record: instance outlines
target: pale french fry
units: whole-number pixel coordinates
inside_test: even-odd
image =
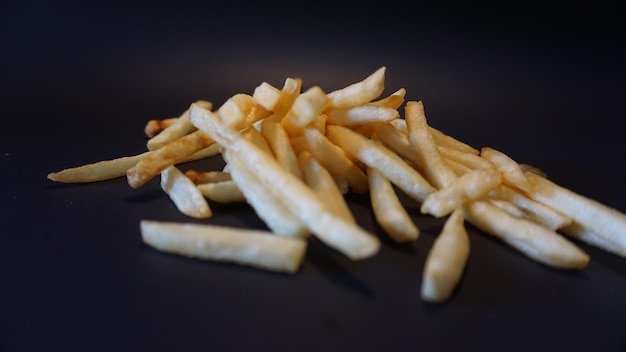
[[[273,111],[280,98],[281,90],[277,88],[266,82],[262,82],[259,86],[256,87],[254,91],[252,96],[257,103],[269,111]]]
[[[293,273],[297,272],[303,262],[306,251],[307,243],[304,239],[277,236],[266,231],[234,228],[202,224],[163,222],[147,220],[141,220],[140,229],[143,242],[160,251],[204,260],[224,262],[254,267],[277,272]]]
[[[612,253],[622,256],[626,256],[626,214],[561,186],[546,178],[531,172],[524,173],[532,186],[529,196],[533,199],[551,207],[571,218],[573,227],[563,231],[567,234]]]
[[[241,134],[243,137],[252,143],[264,152],[273,157],[273,153],[268,141],[256,128],[250,128],[245,130]]]
[[[178,116],[173,118],[168,118],[159,120],[157,119],[149,120],[146,124],[144,128],[144,132],[147,137],[151,138],[155,136],[178,120]]]
[[[212,182],[197,184],[198,189],[207,199],[220,203],[238,203],[245,202],[246,198],[235,181],[233,180],[226,180],[222,181]]]
[[[589,255],[564,237],[557,233],[529,220],[515,217],[502,210],[486,201],[475,201],[464,204],[464,211],[467,219],[470,223],[486,233],[496,237],[534,261],[553,267],[563,269],[583,269],[590,261]]]
[[[345,220],[356,224],[356,221],[343,196],[343,194],[337,183],[330,173],[313,157],[311,153],[307,151],[303,151],[298,156],[298,162],[303,174],[303,179],[308,186],[315,192],[320,195],[322,199],[330,210],[341,217]]]
[[[275,104],[273,110],[272,108],[273,114],[267,119],[274,122],[280,122],[289,111],[291,107],[300,94],[301,92],[302,81],[300,79],[292,78],[287,78],[284,83],[283,87],[280,91],[278,99]]]
[[[335,109],[328,111],[327,116],[328,118],[327,123],[331,124],[349,126],[355,126],[376,123],[388,122],[395,119],[399,118],[399,113],[396,109],[371,105],[362,105],[347,109]]]
[[[147,146],[148,150],[155,150],[175,140],[196,130],[195,126],[192,125],[189,120],[189,112],[187,108],[178,118],[174,123],[149,140],[148,139]],[[200,100],[195,102],[209,110],[212,108],[212,103],[208,101]]]
[[[426,118],[422,101],[408,101],[405,107],[405,116],[410,142],[415,148],[423,166],[422,172],[427,180],[434,186],[439,189],[444,187],[451,183],[457,176],[445,162],[430,132]]]
[[[572,222],[571,218],[559,212],[553,208],[545,205],[530,198],[527,195],[520,193],[520,191],[504,185],[503,185],[489,192],[490,197],[510,202],[520,208],[522,212],[521,216],[536,222],[552,230],[558,230],[568,225]]]
[[[491,162],[475,154],[470,152],[466,152],[441,146],[438,146],[438,150],[441,156],[447,161],[453,161],[462,164],[471,169],[488,169],[494,166]]]
[[[236,154],[237,158],[249,169],[250,173],[256,175],[267,191],[273,193],[282,200],[288,209],[292,210],[314,235],[323,242],[354,260],[369,258],[380,250],[380,240],[372,234],[332,213],[318,195],[299,179],[287,171],[270,156],[262,152],[252,144],[243,138],[235,131],[224,126],[212,112],[197,106],[191,106],[190,115],[192,122],[201,130],[209,134],[219,142],[229,153]]]
[[[446,221],[441,232],[434,242],[427,256],[423,272],[420,295],[423,300],[435,303],[440,303],[449,300],[457,286],[464,272],[470,252],[470,246],[469,237],[464,225],[464,218],[462,208],[457,208]]]
[[[410,142],[408,136],[399,129],[395,127],[391,122],[387,124],[379,124],[375,125],[375,132],[379,140],[386,146],[403,158],[409,161],[414,165],[416,169],[420,170],[424,168],[423,160],[419,156],[416,150]]]
[[[302,179],[302,173],[298,161],[298,159],[293,149],[287,132],[281,123],[269,121],[265,121],[262,125],[261,132],[262,135],[266,140],[276,160],[284,167],[297,177]]]
[[[327,94],[318,86],[314,86],[298,96],[294,101],[290,109],[280,122],[291,137],[302,134],[304,128],[315,120],[324,110],[328,102]]]
[[[480,155],[480,151],[463,142],[462,142],[455,138],[442,132],[439,130],[429,125],[429,130],[435,142],[438,146],[459,151],[460,152],[468,153],[476,155]]]
[[[404,207],[401,203],[390,181],[378,170],[374,168],[368,167],[367,171],[372,209],[377,222],[389,236],[393,240],[399,243],[416,240],[419,236],[420,232],[418,227],[414,223]]]
[[[174,166],[170,166],[161,172],[161,187],[173,202],[180,212],[188,216],[196,218],[208,218],[212,216],[212,212],[206,200],[195,184],[178,169]]]
[[[310,151],[331,174],[336,175],[342,175],[348,182],[352,190],[357,193],[365,193],[368,189],[367,177],[364,171],[359,168],[346,154],[342,149],[330,141],[316,129],[312,129],[306,128],[304,134],[304,141],[306,146],[306,150]]]
[[[47,174],[47,178],[53,181],[65,183],[82,183],[102,181],[124,176],[126,175],[126,171],[148,155],[148,151],[140,154],[132,156],[127,156],[114,159],[101,161],[67,169]]]
[[[421,213],[425,214],[429,214],[437,218],[448,215],[468,201],[475,200],[486,196],[489,192],[502,184],[501,176],[497,169],[493,168],[489,169],[483,169],[473,170],[457,178],[446,186],[430,194],[423,202],[420,209]]]
[[[233,157],[229,151],[225,151],[224,156],[231,168],[230,171],[232,177],[246,201],[254,210],[259,217],[273,233],[283,236],[300,237],[305,237],[309,235],[309,231],[300,220],[282,200],[273,193],[267,191],[263,182],[243,163],[239,159],[236,155]],[[260,153],[271,158],[268,154],[259,149],[255,149]]]
[[[327,110],[334,109],[347,109],[368,103],[380,96],[384,90],[385,76],[386,67],[381,67],[364,79],[363,80],[340,89],[328,93],[329,102],[328,103]]]
[[[502,180],[505,185],[527,192],[530,190],[530,185],[519,165],[517,162],[501,151],[488,147],[483,147],[481,150],[480,156],[494,164],[497,169],[502,173]]]
[[[327,126],[327,138],[346,152],[362,162],[369,167],[377,169],[388,179],[408,195],[419,202],[423,202],[429,194],[435,191],[433,187],[424,177],[408,164],[398,155],[377,141],[369,139],[345,127],[336,125],[331,125]]]
[[[220,171],[199,171],[190,169],[190,170],[185,171],[185,175],[196,185],[208,183],[212,183],[224,181],[230,181],[231,177],[229,173],[224,172]]]
[[[225,124],[229,126],[238,126],[243,124],[252,110],[255,109],[258,104],[256,100],[251,95],[240,93],[232,96],[223,103],[217,111],[217,113]],[[264,117],[269,116],[270,112],[268,111]]]

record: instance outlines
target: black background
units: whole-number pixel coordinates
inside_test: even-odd
[[[159,253],[142,244],[138,228],[140,219],[196,221],[179,214],[154,180],[139,189],[131,189],[124,178],[84,185],[59,185],[45,179],[51,171],[145,151],[143,128],[148,120],[178,116],[193,100],[206,99],[218,106],[234,93],[251,93],[263,80],[280,87],[287,77],[302,77],[304,88],[319,84],[326,92],[359,81],[383,65],[387,67],[386,94],[404,87],[410,100],[423,100],[430,125],[478,148],[490,145],[517,160],[540,167],[557,183],[626,212],[624,117],[625,79],[624,12],[595,2],[591,5],[533,6],[525,1],[500,5],[437,3],[360,3],[318,2],[212,3],[9,1],[1,5],[1,173],[2,201],[0,247],[0,351],[252,350],[297,351],[395,351],[526,350],[617,351],[626,348],[626,259],[578,243],[592,258],[590,265],[579,273],[546,268],[469,226],[472,250],[466,271],[451,301],[437,306],[419,300],[422,264],[444,220],[420,215],[416,203],[406,202],[423,234],[414,244],[394,245],[373,223],[367,197],[350,196],[349,201],[362,226],[381,235],[382,251],[371,259],[354,262],[313,241],[301,270],[295,277],[221,263],[210,263]],[[205,222],[246,227],[265,227],[247,206],[213,204],[215,216]],[[222,167],[219,159],[182,166],[208,169]]]

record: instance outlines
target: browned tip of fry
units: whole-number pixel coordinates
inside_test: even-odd
[[[162,130],[160,122],[156,120],[150,120],[146,125],[144,131],[147,137],[151,138],[155,136]]]

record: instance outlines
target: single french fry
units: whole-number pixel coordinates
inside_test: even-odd
[[[190,116],[194,125],[214,138],[228,151],[229,155],[234,154],[265,187],[265,189],[280,198],[288,209],[292,210],[314,235],[323,242],[354,260],[369,258],[380,250],[380,241],[377,237],[356,225],[345,220],[333,213],[325,204],[316,193],[309,188],[304,182],[287,171],[271,157],[240,136],[237,132],[224,126],[216,115],[209,111],[200,107],[192,105]]]
[[[422,171],[427,180],[434,186],[439,189],[446,186],[456,179],[456,175],[445,162],[430,132],[426,118],[422,101],[408,101],[405,107],[405,116],[410,142],[415,148],[419,157],[422,161],[421,163],[424,167]]]
[[[302,174],[298,160],[298,159],[293,149],[287,132],[281,123],[269,121],[264,121],[261,130],[261,134],[265,139],[270,148],[272,153],[277,161],[290,172],[299,178],[302,178]]]
[[[280,122],[291,137],[292,136],[301,135],[305,127],[310,124],[323,112],[326,107],[328,100],[326,93],[319,86],[314,86],[298,96],[294,101],[290,109]]]
[[[328,93],[329,102],[328,103],[327,110],[334,109],[347,109],[368,103],[380,96],[384,90],[385,77],[386,67],[381,67],[364,79],[363,80],[340,89]]]
[[[438,146],[438,150],[440,154],[446,161],[450,161],[457,162],[464,165],[468,168],[473,169],[488,169],[494,166],[491,162],[471,152],[467,152],[442,146]]]
[[[197,184],[198,189],[207,199],[220,203],[237,203],[246,202],[246,198],[235,181],[231,179],[232,180],[227,180]]]
[[[571,218],[574,224],[570,231],[564,230],[565,233],[587,243],[621,256],[626,256],[626,215],[618,210],[581,195],[555,183],[548,179],[531,172],[524,173],[532,186],[529,196],[533,199],[551,207]],[[595,235],[582,236],[586,233]]]
[[[185,170],[185,175],[196,185],[208,183],[214,183],[224,181],[230,181],[231,177],[229,173],[224,172],[220,171],[199,171],[191,169],[186,171]]]
[[[224,156],[231,167],[230,171],[234,181],[243,195],[246,201],[254,210],[259,217],[273,233],[283,236],[302,237],[307,237],[310,233],[307,228],[303,223],[282,200],[273,193],[268,191],[257,175],[250,170],[247,165],[241,162],[237,155],[231,155],[230,151],[225,151]],[[270,156],[263,152],[258,149],[260,153]]]
[[[434,242],[427,256],[423,272],[420,295],[422,299],[429,302],[438,303],[444,302],[450,299],[462,276],[465,269],[470,252],[470,246],[469,237],[464,225],[463,209],[458,208],[447,219],[441,232]]]
[[[416,150],[409,140],[408,136],[399,129],[395,127],[391,122],[386,124],[379,124],[375,125],[375,132],[379,140],[387,147],[403,158],[411,162],[417,170],[422,170],[424,167],[423,161],[419,156]]]
[[[254,91],[252,96],[257,103],[269,111],[273,111],[275,107],[279,100],[280,96],[281,90],[277,88],[266,82],[262,82],[259,86],[256,87]]]
[[[162,188],[173,202],[180,212],[188,216],[196,218],[208,218],[212,216],[212,212],[206,200],[195,184],[173,165],[161,172],[161,180],[160,184]]]
[[[429,130],[435,142],[438,146],[459,151],[460,152],[468,153],[476,155],[480,154],[479,150],[451,136],[446,134],[435,128],[429,125]]]
[[[130,186],[134,188],[140,187],[167,168],[181,162],[195,153],[200,151],[215,143],[214,141],[201,131],[194,131],[167,144],[157,149],[151,151],[137,163],[132,167],[127,170],[127,180]]]
[[[383,107],[394,109],[398,109],[405,101],[406,89],[404,88],[400,88],[395,92],[388,96],[382,99],[368,103],[368,105]]]
[[[368,166],[367,171],[369,184],[371,205],[375,218],[377,222],[389,236],[393,240],[398,243],[406,242],[416,240],[419,236],[420,232],[418,227],[414,223],[407,212],[405,208],[401,203],[390,181],[378,170]]]
[[[327,123],[331,124],[347,126],[355,126],[373,123],[389,122],[390,121],[399,118],[399,113],[396,109],[371,105],[362,105],[346,109],[335,109],[328,111],[327,115],[328,117]]]
[[[543,226],[531,221],[513,216],[486,201],[473,201],[465,204],[464,209],[467,220],[482,231],[499,239],[526,256],[540,263],[553,267],[563,269],[583,269],[590,261],[589,255],[564,237],[554,231],[550,230]]]
[[[473,170],[457,178],[446,186],[430,194],[421,205],[420,211],[424,214],[429,214],[438,218],[444,216],[448,215],[468,201],[475,200],[486,196],[489,192],[502,184],[501,176],[497,169],[493,168],[489,169],[483,169]]]
[[[328,170],[323,167],[308,151],[303,151],[298,156],[298,162],[305,182],[312,190],[318,194],[332,212],[340,216],[345,220],[356,224],[356,220],[348,206],[342,192],[337,183]]]
[[[271,111],[274,113],[267,119],[275,122],[280,122],[289,111],[295,101],[299,96],[301,92],[302,80],[295,78],[287,78],[284,83],[283,87],[280,92],[278,99],[275,104],[274,108]]]
[[[527,193],[530,189],[530,185],[518,163],[506,154],[493,148],[487,147],[483,147],[481,150],[480,156],[494,164],[497,169],[502,173],[502,180],[505,185],[522,190]]]
[[[187,223],[164,222],[148,220],[141,220],[140,229],[143,242],[159,251],[204,260],[224,262],[254,267],[277,272],[296,273],[300,267],[306,253],[307,242],[303,239],[277,236],[267,231],[235,228],[212,225]]]
[[[326,136],[321,134],[318,130],[307,128],[304,133],[304,141],[306,146],[306,150],[310,151],[331,174],[336,175],[342,175],[348,182],[352,190],[356,193],[365,193],[368,189],[367,177],[364,171],[357,166],[342,149],[330,141]]]
[[[558,230],[572,223],[572,219],[571,218],[559,212],[553,208],[545,205],[530,198],[518,190],[505,185],[501,185],[490,192],[490,197],[510,202],[520,208],[522,212],[521,216],[536,222],[552,230]]]
[[[402,159],[402,158],[379,142],[363,136],[345,127],[336,125],[329,125],[327,128],[327,136],[330,141],[369,167],[377,169],[388,179],[411,197],[419,202],[423,202],[429,194],[435,191],[432,185],[419,173]]]
[[[126,175],[126,171],[148,155],[148,151],[140,154],[132,156],[127,156],[88,164],[76,167],[67,168],[57,172],[49,173],[47,178],[53,181],[65,183],[84,183],[102,181],[124,176]]]
[[[147,146],[148,150],[155,150],[175,140],[196,130],[195,126],[193,126],[189,120],[189,112],[187,108],[175,121],[175,122],[155,136],[147,141]],[[212,107],[212,103],[208,101],[198,100],[195,103],[204,107],[205,108],[210,110]]]
[[[158,119],[149,120],[146,124],[144,128],[144,132],[147,137],[151,138],[155,136],[179,119],[176,117],[172,117],[174,118]]]

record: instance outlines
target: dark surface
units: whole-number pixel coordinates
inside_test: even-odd
[[[192,6],[114,2],[90,3],[9,1],[1,4],[1,171],[2,202],[0,244],[0,351],[172,351],[187,350],[362,351],[560,350],[581,351],[623,351],[626,346],[626,259],[580,244],[593,258],[588,267],[579,272],[556,270],[536,263],[470,226],[471,253],[466,271],[451,301],[437,306],[419,300],[421,273],[426,255],[443,222],[417,213],[418,205],[406,202],[423,234],[414,244],[394,245],[373,224],[367,198],[350,196],[351,204],[362,226],[379,234],[384,242],[379,255],[356,263],[313,241],[299,274],[291,276],[225,264],[203,262],[159,253],[142,244],[138,227],[140,219],[194,221],[179,214],[154,180],[139,189],[131,189],[123,178],[85,185],[54,184],[45,175],[63,168],[141,152],[145,149],[144,124],[150,119],[176,116],[198,98],[213,101],[216,106],[235,93],[251,93],[263,80],[280,87],[287,77],[302,77],[305,87],[319,85],[327,92],[360,80],[382,65],[387,67],[386,95],[404,86],[410,100],[423,100],[430,124],[476,147],[492,146],[523,162],[538,166],[559,184],[626,212],[624,117],[626,113],[625,43],[620,31],[624,15],[614,8],[533,8],[508,3],[504,8],[377,4],[366,14],[364,4],[332,14],[338,4],[197,5]],[[249,207],[213,205],[215,216],[208,223],[264,228]],[[222,164],[218,160],[190,165],[199,168],[217,168]]]

